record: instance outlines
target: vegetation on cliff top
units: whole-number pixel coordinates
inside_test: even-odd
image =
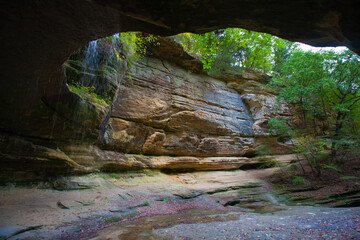
[[[282,59],[278,56],[285,53],[283,49],[288,49],[293,47],[294,43],[278,38],[268,34],[255,32],[237,28],[229,28],[227,29],[219,30],[203,34],[196,34],[184,33],[173,38],[182,44],[185,51],[195,55],[200,56],[203,60],[204,69],[208,69],[212,73],[217,74],[230,69],[240,71],[245,68],[264,72],[265,73],[271,73],[273,69],[279,68]]]

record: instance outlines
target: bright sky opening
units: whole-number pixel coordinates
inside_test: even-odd
[[[305,51],[319,52],[319,51],[323,50],[330,51],[332,50],[336,52],[341,52],[348,49],[348,48],[343,46],[333,47],[315,47],[302,43],[296,42],[299,44],[299,48]]]

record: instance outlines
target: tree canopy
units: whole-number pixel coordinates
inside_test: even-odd
[[[359,114],[360,104],[360,57],[348,50],[338,53],[331,51],[315,52],[307,52],[297,49],[292,52],[288,60],[284,63],[279,72],[275,73],[271,85],[279,90],[279,97],[285,99],[288,103],[298,104],[301,108],[303,116],[303,122],[305,126],[310,121],[316,122],[317,119],[327,119],[330,124],[330,130],[335,134],[339,134],[343,129],[345,122]],[[353,130],[358,130],[355,126]],[[349,121],[346,126],[349,126]]]
[[[219,30],[203,34],[193,34],[187,33],[178,35],[175,39],[183,45],[185,50],[202,58],[203,59],[204,69],[208,69],[211,71],[220,72],[229,69],[239,69],[246,68],[261,71],[266,73],[270,73],[274,69],[274,65],[279,64],[281,53],[284,54],[287,49],[292,47],[293,43],[287,41],[268,34],[255,32],[237,28],[229,28],[227,29]],[[281,51],[283,48],[285,51]]]
[[[281,128],[282,134],[285,132],[290,136],[298,139],[298,151],[308,156],[308,161],[320,176],[321,165],[319,160],[326,147],[330,147],[331,151],[331,157],[338,163],[342,162],[347,153],[357,152],[360,144],[360,57],[349,50],[338,53],[333,51],[307,52],[298,49],[294,49],[274,76],[270,85],[279,92],[279,98],[298,107],[302,122],[301,126],[294,126],[291,128],[285,125],[283,120],[279,119],[273,119],[269,124],[278,129]]]

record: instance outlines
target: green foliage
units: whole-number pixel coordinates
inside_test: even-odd
[[[122,221],[124,218],[125,217],[114,217],[116,218],[111,218],[104,221],[105,224],[108,224]]]
[[[279,92],[279,98],[291,104],[298,106],[300,110],[299,116],[302,121],[302,125],[296,126],[302,130],[297,132],[303,145],[298,150],[308,156],[315,157],[316,153],[320,153],[325,150],[327,146],[331,145],[332,157],[336,156],[336,151],[346,148],[350,146],[359,145],[360,99],[360,58],[349,50],[338,53],[330,51],[328,52],[305,52],[295,48],[287,58],[287,61],[283,62],[269,85],[271,87]],[[288,132],[292,130],[286,129],[278,123],[273,123],[274,127],[279,131]],[[294,135],[295,129],[291,132]]]
[[[116,91],[116,86],[115,81],[118,85],[124,77],[126,70],[132,66],[134,61],[140,60],[146,53],[146,44],[157,44],[157,36],[132,32],[117,34],[91,42],[88,46],[81,49],[75,54],[70,57],[65,65],[66,67],[67,80],[70,90],[78,94],[83,98],[93,103],[101,104],[105,103],[109,105],[112,103],[112,99],[115,95]]]
[[[259,156],[263,156],[268,155],[272,153],[272,149],[269,147],[267,143],[265,143],[258,145],[256,148],[256,155]]]
[[[300,176],[293,176],[292,183],[298,185],[305,184],[306,182],[305,178],[304,178]]]
[[[354,176],[341,176],[340,179],[343,180],[351,180],[358,179],[358,177]]]
[[[293,130],[288,124],[286,119],[273,118],[268,121],[269,128],[270,126],[270,131],[269,131],[271,135],[281,137],[287,137],[293,135]]]
[[[277,86],[281,88],[281,91],[279,97],[290,103],[297,104],[301,104],[302,109],[308,111],[321,111],[318,109],[321,105],[317,101],[319,96],[324,95],[324,91],[323,87],[326,79],[325,78],[323,70],[323,57],[320,53],[304,52],[297,50],[295,50],[289,58],[289,60],[285,62],[280,70],[282,75],[278,74],[277,73],[271,83],[271,86]]]
[[[138,61],[146,55],[146,45],[150,43],[159,45],[158,37],[150,34],[145,34],[138,32],[123,32],[104,38],[96,40],[101,49],[98,50],[103,54],[105,66],[103,68],[104,71],[117,69],[117,67],[121,61],[126,60],[131,67],[135,61]]]
[[[274,160],[271,160],[268,162],[262,164],[257,168],[259,169],[263,169],[276,167],[280,167],[282,166],[280,162],[276,160],[272,159]]]
[[[159,201],[161,201],[166,202],[170,200],[170,198],[164,198]]]
[[[218,74],[227,69],[241,69],[245,68],[262,71],[268,73],[272,71],[275,58],[275,53],[278,52],[276,59],[278,63],[281,57],[286,56],[285,52],[280,54],[280,49],[290,48],[293,44],[285,40],[263,33],[254,32],[237,28],[227,28],[229,29],[218,30],[203,34],[193,34],[187,33],[179,35],[175,39],[181,43],[186,51],[199,56],[203,59],[203,63],[204,69],[209,69],[211,73]]]
[[[123,50],[126,52],[128,61],[131,66],[134,61],[138,61],[139,60],[146,55],[146,46],[148,43],[155,44],[159,45],[160,43],[158,41],[158,37],[150,34],[144,34],[136,32],[128,32],[124,33],[119,33],[119,39],[123,46]]]
[[[342,170],[336,166],[336,165],[332,163],[327,163],[329,164],[322,164],[321,166],[326,169],[331,169],[336,171],[339,172]]]
[[[277,73],[278,74],[282,75],[282,69],[285,64],[289,59],[289,58],[291,55],[292,51],[298,47],[298,44],[284,40],[283,41],[283,45],[279,47],[275,47],[274,50],[274,60],[273,71]]]
[[[302,135],[297,137],[296,152],[302,154],[306,159],[313,173],[320,177],[321,175],[321,166],[323,161],[326,157],[327,156],[325,150],[325,148],[327,144],[327,142],[325,141],[320,137],[315,136],[306,134],[302,134]]]
[[[291,164],[293,165],[291,165],[287,168],[291,171],[297,171],[298,169],[297,165]]]
[[[68,85],[69,89],[73,92],[77,94],[84,99],[87,100],[92,103],[102,104],[109,105],[111,104],[111,98],[107,97],[104,98],[99,95],[95,93],[95,86],[87,87],[80,84],[76,84],[74,85]]]
[[[136,211],[135,213],[131,213],[124,216],[118,217],[116,217],[110,218],[104,221],[105,224],[108,224],[122,221],[122,220],[131,218],[136,216],[137,215]]]
[[[326,148],[328,144],[329,144],[327,140],[317,136],[311,135],[305,132],[300,131],[289,126],[286,119],[280,119],[274,118],[269,120],[270,132],[273,136],[282,137],[286,137],[290,139],[296,139],[296,141],[292,141],[295,147],[294,152],[301,155],[305,157],[308,163],[311,168],[312,172],[319,176],[321,175],[321,166],[322,162],[326,157]],[[306,171],[302,167],[303,172]]]

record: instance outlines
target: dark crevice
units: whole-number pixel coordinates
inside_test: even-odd
[[[164,169],[160,169],[160,172],[167,174],[171,174],[184,173],[194,172],[197,170],[194,168],[180,168],[176,169],[166,168],[162,168]]]
[[[258,155],[255,151],[253,152],[248,152],[243,155],[242,156],[242,157],[253,158],[257,157]]]
[[[241,203],[241,201],[239,200],[231,200],[233,201],[229,201],[222,205],[225,207],[230,206],[234,206]]]
[[[360,200],[354,200],[356,201],[347,202],[343,204],[335,206],[336,208],[351,207],[360,207]]]
[[[248,164],[244,165],[239,168],[241,170],[245,170],[258,169],[262,167],[263,165],[264,167],[264,163],[251,163],[253,164]]]
[[[0,129],[0,134],[8,136],[9,138],[13,137],[14,138],[23,138],[23,139],[32,143],[35,145],[40,145],[46,147],[55,149],[57,148],[59,143],[67,144],[70,142],[62,139],[55,139],[38,136],[34,136],[20,133],[9,131],[8,131],[4,129]]]
[[[332,195],[328,196],[331,198],[336,198],[347,197],[360,193],[360,190],[354,190],[352,191],[347,192],[343,193],[339,193]]]

